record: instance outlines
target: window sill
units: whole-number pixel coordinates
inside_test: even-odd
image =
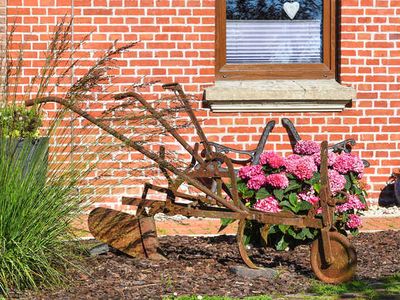
[[[215,85],[205,89],[205,99],[212,111],[217,112],[322,112],[340,112],[355,98],[356,92],[354,88],[341,85],[333,79],[331,80],[265,80],[243,81],[216,81]]]

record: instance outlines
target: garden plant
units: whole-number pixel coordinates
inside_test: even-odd
[[[86,41],[86,38],[74,45],[71,39],[72,22],[63,18],[56,26],[48,44],[48,48],[43,54],[43,64],[37,75],[31,77],[28,83],[24,71],[24,51],[13,43],[14,27],[7,38],[6,46],[1,63],[2,70],[0,114],[0,295],[29,288],[29,289],[63,283],[66,278],[64,274],[66,268],[75,266],[77,262],[78,243],[72,242],[76,237],[72,224],[85,210],[91,200],[80,188],[83,181],[99,160],[107,156],[109,152],[106,146],[101,147],[99,139],[94,142],[102,151],[96,156],[73,143],[69,126],[59,127],[65,116],[65,110],[59,109],[55,117],[49,118],[40,105],[36,105],[36,100],[46,96],[59,96],[74,104],[89,98],[93,90],[101,90],[100,86],[110,82],[112,76],[107,73],[111,68],[115,68],[114,59],[124,51],[135,45],[135,42],[118,48],[115,42],[98,57],[89,68],[71,83],[71,69],[79,67],[79,61],[73,57],[76,52]],[[34,99],[35,105],[31,108],[24,107],[24,101],[28,99]],[[52,144],[52,136],[56,133],[57,145]]]
[[[321,188],[320,181],[320,145],[313,141],[301,140],[294,147],[294,153],[285,158],[275,152],[266,152],[262,154],[258,165],[254,165],[242,167],[238,173],[238,188],[241,199],[246,206],[266,212],[275,213],[285,210],[295,214],[306,215],[314,210],[318,216],[321,212],[319,193]],[[343,233],[350,232],[356,235],[361,224],[360,216],[367,207],[366,198],[366,192],[361,181],[364,171],[363,161],[355,154],[343,152],[337,153],[330,151],[328,155],[328,170],[330,189],[333,196],[339,199],[347,200],[347,202],[336,207],[335,220],[335,228]],[[310,242],[318,235],[319,230],[310,228],[298,228],[286,225],[272,225],[267,230],[268,241],[265,235],[264,240],[278,250],[284,250],[288,247],[292,248],[298,244]],[[256,222],[248,222],[246,233],[248,241],[256,243],[260,241],[260,225]],[[223,220],[223,225],[229,224],[232,220]]]

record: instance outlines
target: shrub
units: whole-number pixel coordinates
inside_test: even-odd
[[[42,123],[40,114],[34,109],[29,109],[22,105],[9,105],[0,108],[0,136],[4,137],[21,138],[36,138],[40,136],[39,129]]]
[[[311,141],[300,141],[295,147],[295,153],[285,158],[274,152],[266,152],[261,155],[259,165],[242,167],[238,173],[238,188],[240,197],[246,206],[262,211],[276,213],[283,210],[292,212],[299,215],[307,215],[311,209],[316,213],[316,217],[321,217],[321,211],[319,197],[320,187],[320,145]],[[335,219],[335,225],[338,230],[343,232],[347,230],[354,234],[358,233],[358,228],[362,224],[359,216],[366,207],[365,192],[360,182],[364,169],[363,161],[355,154],[329,152],[328,159],[328,171],[330,187],[333,196],[340,199],[348,199],[347,203],[336,206]],[[314,239],[319,231],[311,228],[298,228],[286,225],[272,225],[268,232],[268,242],[278,250],[283,250],[301,243],[306,243]],[[249,222],[246,232],[250,236],[248,240],[256,241],[259,233],[260,224]]]
[[[112,76],[106,72],[117,65],[113,63],[113,58],[136,44],[134,43],[118,47],[115,42],[100,56],[86,72],[67,88],[56,90],[63,83],[70,82],[70,70],[78,65],[78,61],[72,57],[75,52],[84,41],[72,44],[71,37],[71,22],[67,22],[63,19],[56,27],[50,41],[48,50],[44,53],[45,61],[37,76],[31,79],[28,91],[22,95],[17,92],[25,89],[20,86],[20,80],[23,68],[23,52],[18,53],[16,62],[11,46],[12,34],[7,38],[6,53],[0,65],[1,73],[5,75],[1,82],[0,137],[0,293],[6,294],[13,289],[37,288],[63,282],[65,267],[74,265],[76,245],[68,242],[74,238],[71,222],[82,214],[88,204],[88,200],[82,192],[82,183],[98,162],[107,156],[112,145],[100,145],[101,141],[94,141],[98,153],[91,153],[93,148],[72,142],[70,127],[57,127],[64,115],[64,108],[59,110],[55,118],[40,128],[41,122],[40,115],[41,107],[37,104],[31,110],[20,105],[23,100],[39,98],[56,94],[70,103],[75,104],[88,99],[92,92],[101,90],[100,86],[111,82]],[[40,135],[38,129],[43,133],[47,129],[48,135],[57,132],[57,143],[53,151],[48,152],[46,139],[35,139]],[[90,133],[90,128],[84,127],[86,133]],[[79,143],[86,144],[83,136]],[[37,145],[33,151],[32,144]]]
[[[13,148],[16,144],[2,138],[0,146],[0,247],[1,251],[0,260],[0,292],[7,293],[12,287],[18,290],[26,288],[34,288],[42,284],[50,284],[59,283],[62,278],[62,268],[71,260],[73,248],[64,242],[74,237],[69,224],[84,210],[83,197],[76,192],[76,185],[83,174],[78,169],[50,170],[46,184],[38,174],[45,174],[47,170],[47,143],[40,143],[34,152],[31,151],[31,145],[30,141],[22,143],[22,148],[17,151]]]

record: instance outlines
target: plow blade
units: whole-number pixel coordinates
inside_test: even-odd
[[[139,258],[147,258],[155,260],[161,260],[166,258],[159,253],[159,244],[156,231],[155,222],[153,217],[144,217],[138,218],[132,215],[111,209],[99,207],[91,211],[89,215],[88,222],[90,232],[96,239],[109,245],[114,248],[131,256]]]

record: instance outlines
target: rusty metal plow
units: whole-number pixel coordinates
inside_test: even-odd
[[[165,187],[146,183],[141,198],[127,197],[122,198],[123,204],[137,206],[136,216],[106,208],[97,208],[91,211],[88,221],[90,230],[94,237],[131,256],[155,259],[164,259],[159,249],[154,219],[155,214],[177,215],[214,218],[226,218],[239,220],[237,239],[240,254],[246,264],[253,269],[258,267],[250,258],[244,243],[244,231],[247,221],[256,221],[262,224],[264,229],[273,224],[291,225],[300,228],[318,228],[322,234],[311,245],[311,266],[317,277],[323,281],[330,283],[339,283],[351,279],[355,272],[356,264],[356,255],[354,249],[345,236],[335,231],[333,221],[333,215],[336,203],[329,190],[327,158],[328,145],[325,140],[321,146],[321,188],[320,195],[322,211],[322,218],[316,217],[314,210],[305,216],[296,215],[290,212],[267,213],[245,207],[238,194],[235,164],[256,163],[268,137],[269,132],[273,129],[275,123],[271,121],[265,128],[256,150],[235,152],[249,155],[250,159],[242,161],[228,158],[224,153],[235,150],[208,141],[180,85],[175,83],[162,86],[173,91],[190,118],[200,139],[200,143],[197,143],[192,147],[165,118],[140,95],[133,92],[129,92],[116,95],[115,99],[131,98],[141,103],[144,107],[183,147],[193,157],[190,165],[184,170],[179,169],[165,159],[165,148],[161,146],[158,153],[148,150],[139,142],[134,141],[106,124],[100,118],[96,118],[80,108],[63,99],[52,97],[26,101],[27,106],[37,103],[54,102],[60,103],[123,142],[127,146],[136,150],[157,163],[169,184]],[[184,182],[200,192],[195,195],[182,192],[179,188]],[[149,190],[166,195],[164,200],[148,199]]]

